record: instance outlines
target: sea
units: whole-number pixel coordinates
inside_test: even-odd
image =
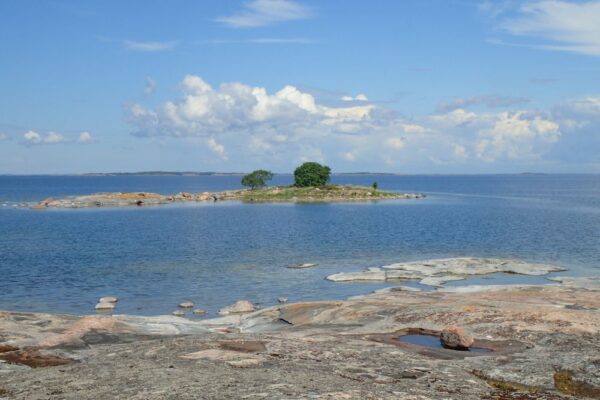
[[[349,298],[399,283],[336,283],[325,280],[325,276],[339,272],[358,271],[397,262],[464,256],[506,258],[564,266],[568,271],[551,275],[599,276],[600,272],[600,175],[542,174],[499,175],[394,175],[346,174],[331,177],[334,184],[370,185],[376,181],[381,190],[426,193],[426,199],[327,204],[250,204],[233,201],[148,207],[32,210],[24,206],[46,198],[114,191],[144,191],[164,193],[216,191],[240,188],[241,175],[171,176],[0,176],[0,309],[29,312],[91,314],[99,297],[110,295],[120,297],[115,313],[146,315],[171,314],[181,301],[190,301],[213,317],[218,309],[242,298],[264,307],[276,304],[278,297],[288,297],[290,302]],[[498,274],[454,282],[448,285],[526,283],[552,283],[545,278]],[[294,177],[277,174],[271,184],[290,185]],[[315,262],[315,268],[289,269],[289,265]],[[415,282],[407,284],[431,291]]]

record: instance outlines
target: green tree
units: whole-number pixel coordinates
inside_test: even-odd
[[[373,182],[372,187],[375,191],[378,190],[378,184],[375,180],[375,182]]]
[[[266,182],[271,180],[273,178],[273,174],[271,171],[263,170],[256,170],[246,175],[242,178],[241,183],[244,186],[254,189],[266,186]]]
[[[295,186],[300,187],[306,187],[323,186],[327,184],[330,178],[331,171],[329,167],[315,162],[306,162],[294,170]]]

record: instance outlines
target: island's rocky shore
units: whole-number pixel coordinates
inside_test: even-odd
[[[543,399],[600,398],[600,279],[558,277],[550,285],[521,285],[444,288],[428,292],[402,286],[346,300],[279,305],[246,313],[230,313],[223,317],[198,321],[174,316],[141,317],[122,315],[73,316],[8,312],[0,312],[0,398],[21,399],[326,399]],[[460,326],[474,338],[474,345],[490,352],[480,353],[421,346],[398,340],[403,335],[438,335],[447,326]],[[522,264],[520,273],[542,273],[539,266],[528,272]],[[456,327],[446,332],[461,332]]]
[[[365,187],[349,186],[327,186],[322,188],[318,187],[306,188],[284,187],[272,187],[253,190],[232,190],[217,192],[211,192],[193,193],[185,192],[169,195],[147,192],[109,192],[59,198],[47,198],[32,206],[33,209],[61,208],[125,207],[140,206],[151,206],[181,203],[199,203],[235,200],[249,202],[330,202],[371,201],[391,199],[411,199],[424,198],[425,194],[415,193],[403,193],[387,192]]]

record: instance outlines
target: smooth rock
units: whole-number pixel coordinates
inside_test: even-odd
[[[119,298],[111,296],[107,296],[99,299],[99,302],[102,303],[117,303]]]
[[[195,305],[191,302],[183,302],[178,305],[181,308],[193,308],[194,306]]]
[[[172,312],[172,315],[179,317],[181,317],[185,316],[185,312],[180,310],[177,310]]]
[[[440,335],[440,340],[443,347],[451,349],[460,350],[468,350],[474,342],[474,338],[466,333],[462,327],[456,326],[446,326],[442,331]]]
[[[304,263],[300,264],[297,264],[289,265],[288,268],[295,269],[300,269],[309,268],[317,266],[317,264],[313,263]]]
[[[115,307],[115,303],[105,302],[99,302],[95,307],[96,310],[113,310]]]
[[[193,314],[198,315],[202,315],[206,313],[206,310],[200,309],[195,309],[194,311],[193,309]]]
[[[288,302],[288,298],[286,297],[278,297],[278,299],[277,299],[279,303],[284,303]]]
[[[235,303],[219,310],[219,315],[226,315],[240,313],[245,313],[255,311],[256,309],[255,305],[250,302],[246,300],[240,300]]]

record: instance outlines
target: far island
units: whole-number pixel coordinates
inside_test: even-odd
[[[243,177],[240,183],[248,189],[231,190],[219,192],[204,192],[196,194],[185,192],[170,195],[146,192],[109,192],[59,198],[48,198],[31,207],[35,209],[60,208],[120,207],[135,206],[144,206],[168,204],[183,202],[211,202],[230,200],[236,200],[246,202],[332,202],[368,201],[398,199],[413,199],[424,198],[425,194],[415,193],[405,193],[389,192],[380,190],[376,181],[369,187],[345,185],[335,185],[329,184],[331,171],[329,167],[313,162],[306,162],[294,170],[294,185],[268,187],[266,183],[272,179],[273,173],[266,170],[257,170]]]

